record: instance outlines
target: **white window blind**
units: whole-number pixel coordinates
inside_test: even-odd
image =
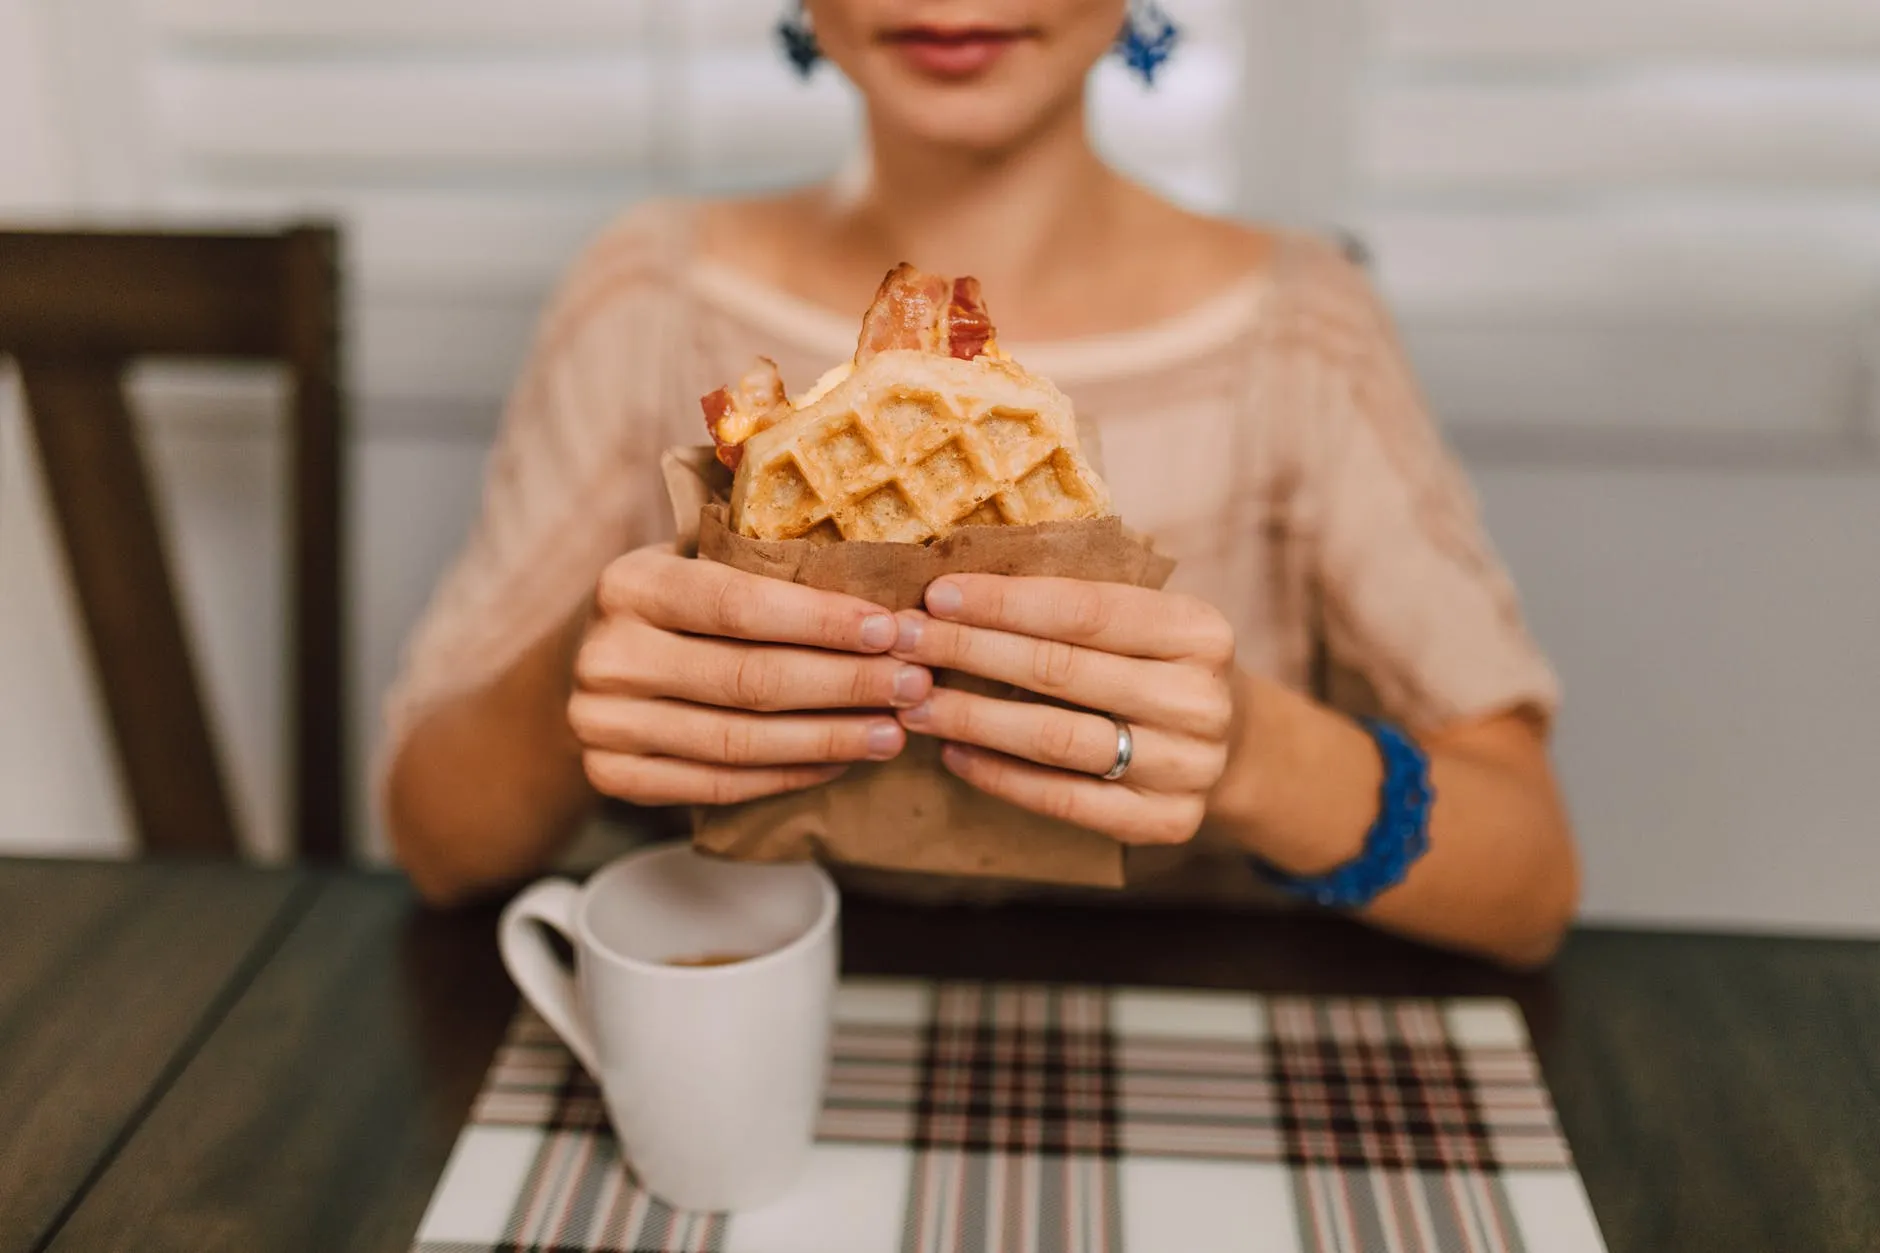
[[[1474,437],[1518,448],[1584,447],[1671,453],[1709,448],[1833,455],[1875,419],[1874,348],[1880,323],[1880,4],[1865,0],[1640,0],[1377,0],[1369,58],[1361,81],[1349,198],[1440,408]]]
[[[1880,295],[1880,4],[1865,0],[1355,0],[1170,0],[1189,38],[1153,93],[1107,62],[1095,75],[1094,123],[1100,146],[1123,166],[1195,206],[1363,233],[1439,410],[1477,446],[1837,448],[1873,418]],[[780,185],[829,171],[855,141],[857,103],[832,71],[800,84],[771,43],[781,0],[37,0],[58,41],[80,135],[79,172],[94,205],[206,218],[330,211],[350,229],[356,386],[367,421],[491,409],[513,375],[542,294],[578,243],[624,205],[651,193],[732,191]]]

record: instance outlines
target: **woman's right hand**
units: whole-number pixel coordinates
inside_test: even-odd
[[[711,561],[683,558],[664,546],[639,549],[612,562],[599,581],[594,609],[576,652],[568,713],[589,781],[602,793],[644,806],[733,803],[825,783],[853,762],[889,760],[903,749],[906,735],[890,711],[918,705],[933,687],[930,671],[884,655],[897,641],[894,615],[863,600],[742,572]]]

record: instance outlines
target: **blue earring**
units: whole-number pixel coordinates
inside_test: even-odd
[[[1112,48],[1130,71],[1140,77],[1145,85],[1153,87],[1157,70],[1170,58],[1181,36],[1180,30],[1154,0],[1130,0],[1122,27]]]
[[[777,24],[776,33],[786,56],[802,79],[810,78],[816,66],[823,56],[803,5],[800,0]]]

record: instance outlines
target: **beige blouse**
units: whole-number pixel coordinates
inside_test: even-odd
[[[1557,681],[1524,625],[1512,586],[1481,528],[1473,495],[1425,410],[1389,319],[1364,275],[1328,242],[1288,235],[1266,268],[1183,315],[1132,331],[1056,343],[1006,345],[1031,372],[1053,380],[1074,402],[1121,517],[1180,561],[1170,586],[1210,599],[1235,625],[1241,665],[1355,712],[1376,712],[1418,729],[1519,706],[1552,715]],[[578,605],[610,558],[672,532],[657,460],[665,446],[705,442],[698,397],[739,375],[759,352],[776,359],[794,390],[853,353],[861,310],[829,311],[763,285],[693,252],[693,206],[654,201],[627,214],[580,255],[548,308],[489,462],[480,520],[409,641],[403,672],[387,698],[387,762],[417,719],[441,701],[489,682]]]

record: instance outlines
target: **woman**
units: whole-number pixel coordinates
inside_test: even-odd
[[[853,177],[769,199],[637,209],[588,249],[554,301],[504,423],[477,532],[419,627],[391,704],[386,800],[396,852],[427,897],[452,901],[538,871],[557,854],[600,793],[639,806],[735,801],[819,784],[853,762],[895,756],[910,729],[948,741],[947,766],[983,790],[1107,833],[1132,848],[1132,884],[1203,880],[1238,895],[1264,878],[1402,933],[1524,966],[1551,956],[1576,905],[1575,852],[1545,748],[1556,688],[1477,521],[1470,496],[1423,410],[1383,312],[1361,274],[1325,243],[1188,214],[1104,166],[1085,136],[1085,76],[1119,31],[1155,38],[1120,0],[813,0],[797,22],[863,93],[868,157]],[[798,387],[852,351],[856,321],[884,271],[904,258],[932,272],[978,275],[1013,355],[1069,393],[1097,441],[1118,512],[1182,561],[1168,593],[1039,579],[953,578],[933,585],[923,613],[904,614],[674,556],[656,466],[660,449],[701,439],[696,398],[767,352]],[[933,689],[936,667],[1001,678],[1117,718]]]

